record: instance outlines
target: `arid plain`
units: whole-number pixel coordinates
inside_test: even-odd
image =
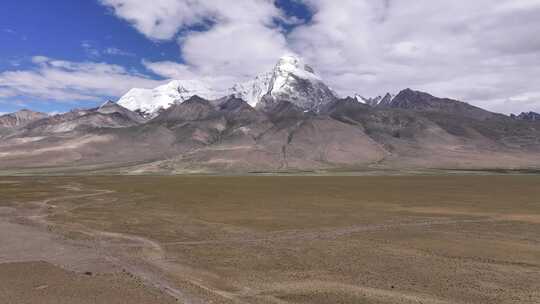
[[[0,177],[0,303],[11,303],[207,303],[540,303],[540,175],[524,175],[332,176],[96,176],[62,177]]]

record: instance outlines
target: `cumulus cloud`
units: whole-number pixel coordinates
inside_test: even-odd
[[[249,79],[256,75],[270,70],[276,62],[278,58],[289,51],[287,47],[286,39],[279,31],[259,25],[244,26],[234,23],[219,24],[210,30],[203,32],[198,32],[183,38],[179,41],[184,63],[178,63],[169,61],[157,62],[144,62],[145,66],[155,73],[163,77],[178,79],[197,79],[204,80],[217,89],[225,89],[237,82]]]
[[[157,62],[143,62],[146,67],[153,72],[163,77],[177,79],[199,79],[207,82],[212,86],[220,90],[230,87],[234,83],[250,79],[256,75],[270,70],[276,62],[279,57],[288,51],[284,37],[280,34],[271,30],[267,30],[254,27],[250,28],[239,27],[235,25],[222,25],[210,31],[194,34],[182,42],[182,51],[184,59],[187,63],[177,63],[169,61]],[[215,48],[217,42],[221,51]]]
[[[33,70],[25,70],[7,71],[0,73],[0,97],[9,97],[24,96],[49,100],[71,101],[78,100],[95,100],[107,96],[118,96],[123,94],[133,87],[144,87],[149,88],[157,86],[161,83],[140,74],[129,72],[120,66],[102,63],[82,62],[73,62],[53,59],[42,56],[36,56],[31,59],[35,66]]]
[[[113,8],[116,15],[130,22],[142,33],[152,39],[174,39],[179,30],[186,30],[177,40],[182,58],[184,63],[164,62],[145,63],[154,72],[165,77],[173,77],[177,79],[190,79],[194,77],[207,80],[222,88],[229,86],[234,82],[244,80],[270,68],[281,55],[289,51],[285,35],[278,23],[287,24],[295,22],[294,18],[286,16],[284,12],[275,6],[273,0],[236,0],[232,6],[230,1],[216,0],[164,0],[152,1],[151,5],[147,1],[127,0],[100,0],[104,4]],[[204,25],[202,29],[192,29],[198,25]]]
[[[540,108],[540,101],[537,97],[538,88],[536,81],[540,76],[540,36],[536,33],[540,25],[540,0],[515,1],[511,0],[479,0],[475,1],[457,0],[434,1],[428,0],[404,1],[391,1],[344,0],[339,2],[327,0],[303,0],[310,6],[314,13],[311,23],[297,27],[288,37],[291,47],[308,58],[323,74],[336,90],[345,94],[358,92],[369,96],[392,92],[408,87],[425,90],[434,94],[461,99],[497,111],[508,112]]]
[[[142,1],[135,0],[99,0],[102,4],[111,8],[117,16],[124,19],[133,24],[135,28],[145,35],[153,39],[172,39],[182,26],[188,26],[202,22],[208,15],[208,10],[197,1],[184,0],[186,1],[170,0]]]
[[[147,67],[159,75],[183,79],[198,77],[220,84],[224,81],[235,81],[269,69],[278,56],[291,50],[302,55],[319,70],[335,90],[345,95],[359,93],[370,96],[392,92],[408,87],[429,91],[433,94],[461,99],[498,111],[506,112],[524,110],[528,107],[538,110],[540,106],[536,81],[540,75],[540,36],[536,33],[540,25],[540,0],[448,0],[438,1],[426,0],[406,1],[384,0],[294,0],[305,5],[314,13],[309,23],[292,22],[296,27],[289,33],[275,24],[276,18],[286,19],[285,14],[269,0],[237,0],[232,6],[229,1],[215,0],[160,0],[151,2],[134,0],[100,0],[103,4],[111,6],[119,17],[129,21],[142,33],[153,39],[175,39],[177,31],[186,30],[178,39],[183,63],[166,62],[146,63]],[[190,31],[190,26],[205,25],[204,30]]]
[[[268,70],[282,54],[294,52],[305,57],[336,91],[344,95],[356,93],[371,96],[397,91],[409,87],[430,92],[435,95],[456,98],[496,111],[511,112],[530,110],[540,111],[540,97],[537,81],[540,77],[540,36],[537,32],[540,27],[540,0],[423,0],[407,1],[385,0],[287,0],[306,6],[312,14],[309,19],[290,16],[272,0],[120,0],[97,0],[119,18],[125,20],[149,39],[156,41],[177,41],[179,50],[178,61],[142,62],[148,70],[165,78],[184,79],[202,79],[219,90]],[[157,82],[144,76],[128,72],[122,67],[97,63],[75,63],[35,57],[36,70],[0,73],[0,96],[10,96],[26,92],[50,98],[77,99],[103,94],[119,95],[131,87],[149,87]],[[98,51],[110,55],[126,55],[121,51],[112,48]]]
[[[214,74],[206,75],[202,73],[196,67],[171,61],[166,61],[152,62],[143,60],[143,64],[147,69],[155,74],[167,79],[184,80],[198,80],[204,82],[210,87],[218,91],[222,91],[229,87],[226,85],[237,80],[236,76],[230,75],[216,75]]]
[[[104,5],[111,8],[117,16],[128,21],[143,34],[150,38],[160,40],[174,38],[181,28],[214,23],[237,22],[246,24],[271,23],[274,18],[284,17],[274,5],[272,0],[236,0],[233,5],[230,1],[220,0],[157,0],[153,1],[131,0],[98,0]]]

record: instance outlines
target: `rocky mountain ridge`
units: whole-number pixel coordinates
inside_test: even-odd
[[[109,101],[94,109],[78,109],[52,116],[26,111],[0,117],[0,169],[18,170],[26,168],[85,170],[89,168],[127,173],[211,173],[340,170],[356,171],[371,170],[525,168],[540,168],[540,122],[535,112],[512,117],[491,112],[458,100],[436,97],[424,92],[406,89],[396,94],[367,98],[360,96],[341,98],[327,86],[316,72],[299,57],[289,54],[281,58],[272,71],[257,77],[251,81],[235,85],[226,92],[219,92],[198,81],[174,81],[154,89],[133,89],[117,102]]]
[[[263,107],[253,107],[242,99],[232,96],[213,101],[196,95],[161,111],[151,120],[113,102],[108,102],[97,108],[85,110],[77,110],[36,120],[12,132],[0,135],[0,169],[41,168],[103,168],[130,173],[165,173],[259,172],[333,170],[399,170],[425,168],[485,169],[490,168],[540,168],[540,125],[539,121],[518,119],[490,112],[456,100],[435,97],[426,93],[406,89],[401,92],[387,104],[370,105],[358,102],[356,98],[336,98],[312,110],[307,110],[294,100],[275,100]]]
[[[31,111],[31,110],[24,109],[19,111],[12,113],[0,116],[0,127],[7,128],[15,128],[22,127],[33,121],[41,119],[49,116],[45,113]]]
[[[511,117],[515,119],[530,121],[540,121],[540,113],[538,113],[530,111],[531,112],[524,112],[518,115],[516,115],[512,114]]]

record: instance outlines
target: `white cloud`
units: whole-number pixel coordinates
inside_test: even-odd
[[[170,61],[152,62],[143,60],[143,65],[149,70],[156,74],[166,78],[182,80],[187,79],[191,79],[196,76],[193,75],[189,66],[182,64]]]
[[[524,110],[528,107],[540,108],[540,102],[507,102],[517,95],[536,93],[536,81],[540,76],[540,36],[536,33],[540,25],[540,0],[478,0],[406,1],[384,0],[298,0],[310,7],[314,14],[309,24],[300,24],[288,34],[274,24],[275,18],[285,19],[284,14],[269,0],[238,0],[233,4],[223,0],[160,0],[151,2],[132,0],[100,0],[106,5],[113,7],[119,17],[129,21],[140,31],[152,39],[174,39],[178,30],[185,30],[178,39],[183,63],[167,62],[145,62],[146,67],[164,77],[180,79],[198,78],[222,87],[270,69],[279,56],[292,50],[305,57],[327,80],[333,88],[344,95],[356,93],[375,95],[398,91],[407,87],[428,91],[436,95],[458,98],[498,111]],[[189,31],[189,25],[206,24],[207,28],[201,31]]]
[[[252,76],[256,73],[268,70],[276,61],[281,56],[288,51],[285,38],[279,31],[256,24],[249,26],[233,23],[219,25],[208,31],[194,34],[184,39],[182,46],[182,53],[185,60],[198,69],[204,74],[219,74],[217,75],[229,74],[238,75],[239,77]]]
[[[507,112],[540,109],[540,100],[533,93],[538,91],[537,80],[540,76],[540,36],[536,33],[540,25],[540,0],[515,0],[453,0],[437,1],[427,0],[403,1],[383,0],[379,1],[355,0],[332,1],[328,0],[303,0],[315,11],[311,23],[297,27],[288,37],[290,46],[318,68],[333,87],[344,94],[358,92],[369,96],[392,92],[408,87],[425,90],[436,95],[457,98],[498,111]],[[513,98],[524,94],[530,97],[525,101],[515,102]]]
[[[132,0],[101,0],[102,3],[113,8],[115,13],[121,18],[127,20],[142,33],[152,39],[172,39],[178,31],[195,25],[205,24],[209,27],[202,31],[190,31],[181,35],[178,41],[184,64],[168,62],[145,63],[152,71],[165,77],[173,77],[177,79],[186,79],[197,78],[206,80],[222,88],[230,86],[236,81],[244,80],[270,68],[282,54],[288,52],[286,39],[281,29],[275,25],[276,18],[288,23],[293,21],[277,8],[272,0],[236,0],[232,6],[231,1],[215,0],[159,0],[151,2]]]
[[[119,56],[127,56],[131,57],[135,56],[135,54],[130,52],[125,51],[115,47],[107,47],[103,52],[108,55]]]
[[[100,51],[92,42],[88,41],[82,41],[81,44],[81,46],[89,57],[93,57],[94,58],[102,56]]]
[[[33,56],[31,59],[32,62],[36,64],[41,64],[46,63],[51,60],[49,58],[45,56]]]
[[[129,52],[125,51],[116,47],[111,47],[103,48],[99,47],[93,42],[85,40],[81,42],[81,46],[84,50],[87,56],[95,60],[103,55],[116,56],[125,56],[132,57],[136,54]]]
[[[231,83],[239,80],[235,75],[228,75],[204,74],[195,67],[184,64],[168,61],[155,62],[143,61],[143,65],[150,71],[166,79],[185,80],[198,80],[206,84],[217,91],[223,91],[229,88]]]
[[[530,9],[539,8],[540,6],[540,1],[536,0],[521,0],[517,1],[502,1],[499,3],[495,4],[495,11],[500,11],[505,12],[515,10],[526,10]]]
[[[208,15],[208,10],[197,1],[161,0],[150,1],[128,0],[99,0],[102,4],[112,8],[115,14],[133,24],[140,32],[153,39],[172,39],[181,27],[195,24],[203,21],[206,15]]]
[[[99,0],[115,14],[152,40],[173,40],[179,42],[179,61],[142,62],[147,69],[166,78],[185,79],[201,79],[220,89],[270,69],[280,55],[293,51],[305,57],[335,90],[345,95],[357,92],[367,96],[399,91],[407,87],[424,90],[436,95],[461,99],[496,111],[511,112],[530,110],[540,111],[537,80],[540,76],[540,0],[422,0],[408,1],[386,0],[291,0],[308,5],[313,12],[310,22],[304,25],[296,17],[289,17],[270,0]],[[138,74],[129,72],[118,66],[95,63],[76,63],[35,57],[36,70],[0,73],[0,96],[13,96],[23,92],[60,99],[81,99],[99,95],[119,95],[131,87],[149,87],[157,82]],[[276,19],[296,26],[290,33],[275,23]],[[113,47],[99,51],[109,55],[128,55]]]
[[[274,5],[272,0],[236,0],[233,5],[230,1],[220,0],[156,0],[152,1],[136,0],[99,0],[102,4],[111,8],[117,16],[128,21],[142,33],[150,38],[159,40],[164,39],[172,39],[179,30],[184,27],[214,23],[219,24],[233,22],[248,24],[264,23],[271,24],[274,18],[285,18]]]
[[[105,96],[120,96],[133,87],[143,87],[147,88],[154,87],[162,83],[148,78],[142,75],[126,71],[123,67],[102,63],[82,62],[72,62],[52,59],[42,56],[34,56],[31,61],[36,65],[34,69],[30,70],[8,71],[0,73],[0,97],[26,96],[41,99],[66,101],[81,100],[95,100]]]

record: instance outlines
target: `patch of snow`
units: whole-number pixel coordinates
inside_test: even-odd
[[[296,56],[292,55],[287,55],[282,57],[281,57],[273,71],[273,75],[271,83],[271,90],[269,93],[272,95],[276,95],[284,91],[289,90],[291,78],[294,77],[306,80],[321,81],[320,77],[316,75],[314,71],[310,66],[306,65],[302,59]]]
[[[388,104],[392,101],[395,96],[395,95],[388,93],[387,94],[383,96],[385,97],[378,95],[380,96],[370,98],[357,94],[354,95],[354,99],[359,102],[365,104],[372,106],[375,106]]]
[[[366,98],[363,97],[363,96],[356,94],[355,94],[353,98],[358,102],[360,103],[367,104]]]
[[[251,81],[242,84],[238,84],[233,87],[232,91],[234,95],[247,101],[253,107],[260,106],[263,108],[277,101],[284,100],[288,101],[303,109],[316,111],[320,106],[336,99],[336,94],[329,87],[325,85],[321,79],[310,66],[305,63],[303,59],[295,55],[285,55],[279,59],[272,72],[261,75]]]
[[[233,95],[234,97],[242,99],[247,102],[250,106],[255,107],[262,98],[268,93],[273,73],[269,72],[258,76],[255,79],[242,83],[235,84],[229,91],[229,95]]]
[[[132,111],[137,111],[150,116],[157,114],[160,110],[165,109],[176,103],[181,103],[196,95],[206,99],[213,100],[224,95],[212,89],[202,82],[195,80],[175,80],[154,89],[144,89],[136,88],[132,89],[126,94],[118,100],[118,104]]]

